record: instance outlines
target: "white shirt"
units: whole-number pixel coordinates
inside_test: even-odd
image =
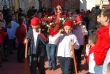
[[[94,69],[96,64],[94,60],[94,53],[92,53],[91,55],[90,53],[89,62],[89,72],[91,73],[95,73],[95,70]]]
[[[16,30],[19,26],[18,23],[14,22],[16,21],[11,21],[11,28],[7,28],[7,31],[9,39],[13,39],[16,37],[15,33],[16,35]]]
[[[38,31],[37,33],[35,29],[33,29],[33,33],[34,41],[35,47],[36,45],[38,35]]]
[[[110,47],[109,50],[107,52],[105,60],[103,66],[103,71],[102,69],[103,73],[103,74],[107,74],[107,67],[110,62]]]
[[[95,70],[94,69],[96,64],[94,58],[94,53],[92,53],[90,54],[89,59],[89,72],[91,73],[95,73]],[[89,54],[90,49],[86,47],[86,56],[88,56]]]
[[[62,35],[59,39],[59,43],[58,48],[57,56],[64,57],[72,57],[72,51],[70,47],[70,41],[72,40],[74,44],[74,48],[77,49],[79,48],[79,44],[75,35],[73,34],[71,34],[67,36],[66,35]]]
[[[57,33],[57,34],[53,36],[49,35],[49,44],[58,44],[58,40],[61,34],[59,33]]]

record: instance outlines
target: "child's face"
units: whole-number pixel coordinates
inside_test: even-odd
[[[39,28],[39,26],[32,26],[32,29],[34,29],[38,30]]]
[[[66,34],[70,34],[70,33],[72,29],[70,26],[64,26],[64,32],[65,30]]]
[[[0,20],[3,20],[3,15],[0,11]]]
[[[98,15],[97,18],[97,22],[100,22],[100,16],[102,15]]]
[[[106,15],[105,17],[102,13],[100,16],[100,22],[102,26],[106,26],[108,24],[104,24],[108,22],[107,21],[108,19]]]

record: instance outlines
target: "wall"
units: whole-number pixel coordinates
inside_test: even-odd
[[[80,9],[89,10],[93,9],[91,8],[94,7],[96,6],[96,0],[80,0]]]
[[[31,7],[33,6],[37,9],[39,9],[39,1],[37,0],[19,0],[20,8],[21,8],[26,11]]]

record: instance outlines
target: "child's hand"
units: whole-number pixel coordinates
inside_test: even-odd
[[[24,44],[28,43],[28,39],[25,39],[24,42]]]
[[[89,54],[89,51],[91,47],[90,43],[89,45],[88,43],[86,46],[86,50],[85,53],[86,51],[86,56],[90,55]]]
[[[60,29],[59,32],[60,33],[64,32],[64,29]]]
[[[92,48],[94,45],[93,43],[90,44]]]
[[[86,47],[86,49],[90,49],[91,45],[89,44],[87,44]]]

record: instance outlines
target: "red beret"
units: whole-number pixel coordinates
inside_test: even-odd
[[[79,23],[77,22],[82,21],[82,16],[80,15],[76,16],[74,19],[75,23]]]
[[[65,20],[64,26],[68,26],[72,27],[73,26],[73,22],[70,20]]]
[[[31,26],[40,26],[40,19],[36,17],[33,17],[31,20]]]

